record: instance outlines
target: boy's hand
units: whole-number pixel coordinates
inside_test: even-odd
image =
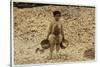
[[[48,37],[45,39],[48,40]]]
[[[62,39],[63,43],[66,39],[64,38]]]

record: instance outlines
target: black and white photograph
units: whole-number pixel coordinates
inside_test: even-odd
[[[13,48],[12,54],[13,52],[13,58],[12,58],[14,65],[34,64],[43,64],[60,63],[75,62],[90,61],[94,61],[95,59],[95,6],[86,6],[76,5],[58,4],[49,4],[43,3],[17,2],[13,2],[13,13],[12,20],[13,18],[12,27],[13,36],[12,42],[13,40],[12,46],[13,44],[12,50]]]

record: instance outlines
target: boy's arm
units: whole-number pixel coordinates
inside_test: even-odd
[[[51,23],[48,30],[47,39],[48,39],[50,34],[51,34],[52,29],[52,25]]]
[[[65,40],[64,36],[64,32],[62,24],[61,27],[61,32],[63,40]]]

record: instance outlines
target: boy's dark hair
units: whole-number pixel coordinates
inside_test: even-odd
[[[54,17],[56,14],[60,14],[58,15],[61,16],[61,12],[59,11],[54,11],[53,14]]]

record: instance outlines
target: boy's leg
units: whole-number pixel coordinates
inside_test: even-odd
[[[56,56],[57,60],[59,57],[59,53],[60,47],[60,43],[57,43],[56,46]]]
[[[60,36],[56,37],[57,39],[56,46],[56,50],[57,58],[59,58],[60,44],[62,43],[62,35],[58,35]]]
[[[55,35],[51,34],[50,34],[49,38],[50,48],[50,59],[54,58],[53,57],[53,53],[55,44]]]

